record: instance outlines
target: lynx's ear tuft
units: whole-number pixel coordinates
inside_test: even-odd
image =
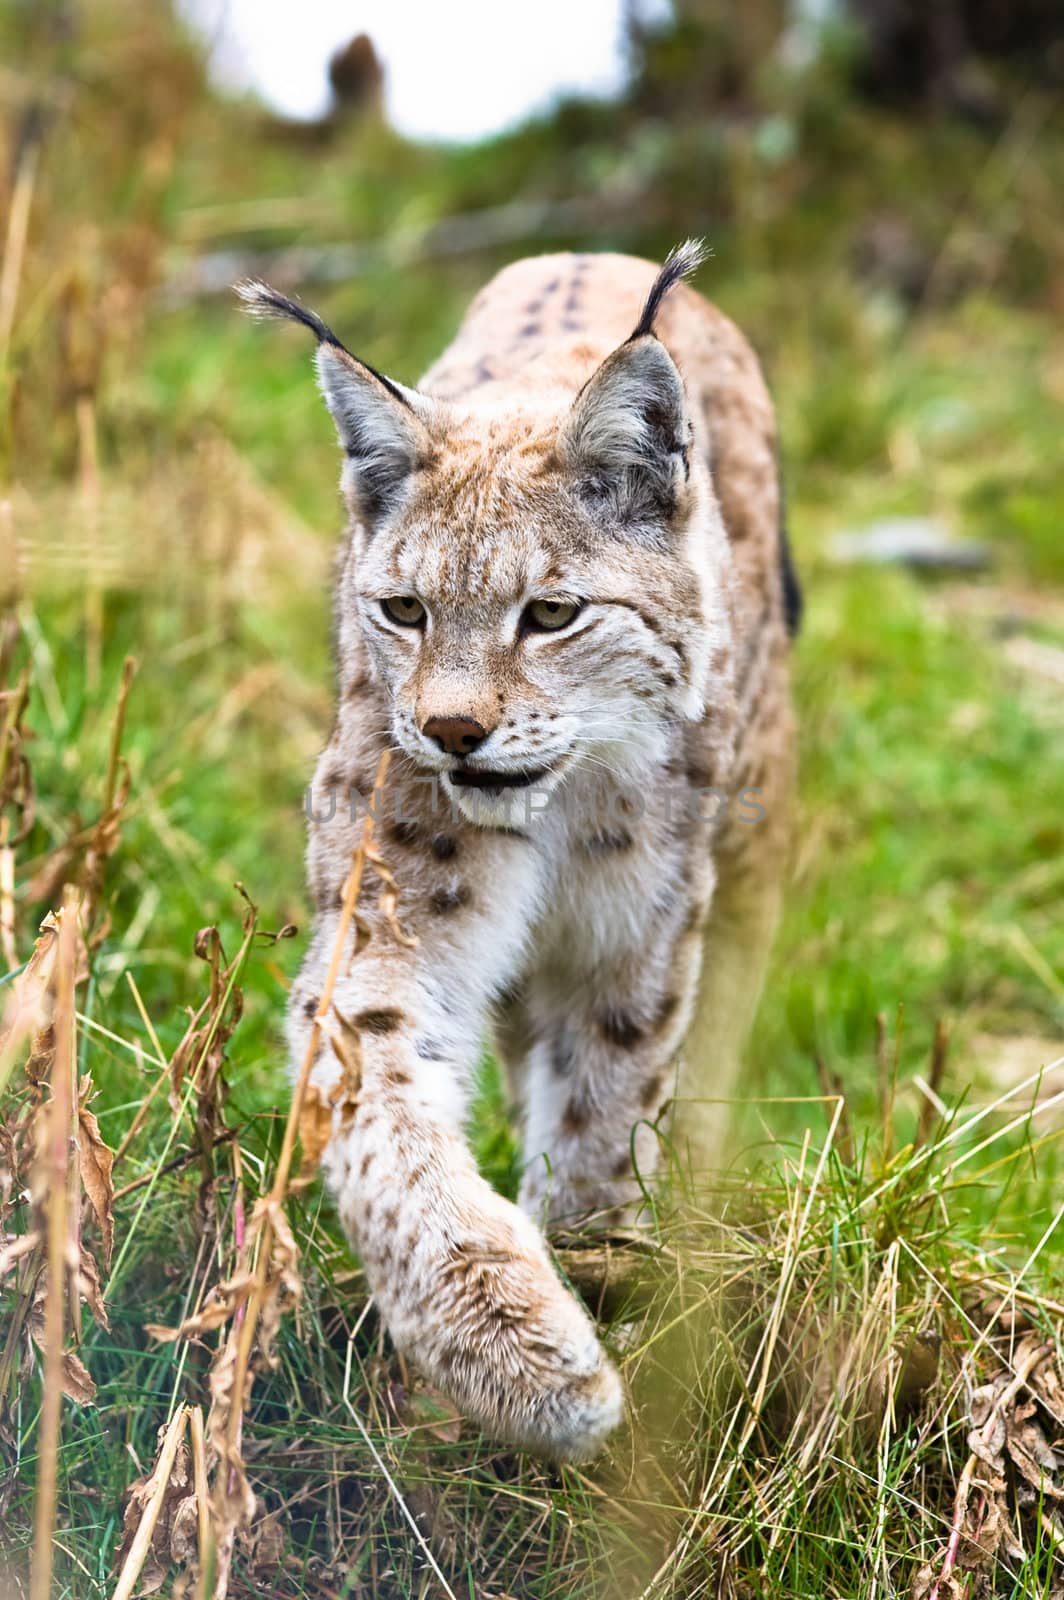
[[[262,282],[251,280],[236,285],[236,292],[252,315],[292,320],[313,331],[318,343],[316,361],[319,383],[347,459],[340,480],[351,509],[369,527],[399,503],[414,471],[432,454],[426,423],[435,403],[395,382],[353,355],[318,315]]]
[[[250,315],[262,319],[271,318],[292,320],[310,329],[319,341],[344,349],[336,334],[315,313],[260,280],[242,280],[233,287]]]
[[[654,322],[663,301],[673,287],[690,277],[707,258],[710,252],[703,240],[688,239],[671,251],[663,264],[646,300],[638,323],[630,337],[632,341],[654,334]]]
[[[564,459],[577,476],[583,499],[613,522],[661,524],[673,515],[687,479],[691,431],[681,376],[665,346],[651,335],[630,339],[606,359],[575,400],[563,438]]]

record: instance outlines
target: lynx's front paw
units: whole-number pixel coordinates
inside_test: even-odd
[[[391,1294],[382,1284],[381,1304],[395,1340],[465,1412],[491,1434],[558,1460],[583,1460],[594,1454],[623,1417],[622,1382],[599,1342],[590,1317],[558,1280],[537,1230],[517,1209],[493,1195],[491,1213],[480,1215],[429,1260],[424,1255],[424,1236]]]

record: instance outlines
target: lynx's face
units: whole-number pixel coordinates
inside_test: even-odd
[[[417,764],[440,775],[457,804],[471,819],[488,825],[534,815],[554,789],[582,763],[633,776],[647,760],[659,757],[669,723],[701,713],[710,631],[704,581],[689,555],[689,527],[701,497],[685,483],[681,465],[670,515],[656,519],[647,505],[631,518],[612,494],[594,485],[567,451],[565,413],[548,416],[436,418],[432,456],[411,478],[391,512],[372,523],[359,515],[342,607],[356,614],[379,680],[388,688],[395,741]],[[513,790],[532,788],[534,797],[514,797]]]
[[[387,688],[395,743],[417,764],[440,777],[471,821],[506,826],[515,789],[534,790],[537,804],[522,808],[527,817],[581,765],[630,778],[661,756],[671,725],[704,713],[721,606],[712,565],[722,530],[704,468],[691,465],[691,429],[680,372],[652,330],[654,310],[670,283],[688,269],[681,254],[659,279],[636,334],[607,357],[575,396],[564,384],[529,389],[518,403],[464,407],[402,387],[357,360],[314,315],[259,284],[244,287],[252,306],[306,322],[318,336],[317,373],[346,457],[341,482],[352,517],[352,541],[338,596],[341,632],[357,620],[377,678]]]

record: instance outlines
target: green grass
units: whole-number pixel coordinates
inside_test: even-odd
[[[227,300],[171,308],[148,294],[107,326],[99,386],[100,542],[111,554],[98,673],[76,545],[87,513],[75,489],[70,397],[57,375],[56,288],[86,217],[98,218],[98,274],[117,273],[138,218],[158,251],[178,251],[189,208],[295,195],[319,201],[332,223],[306,224],[302,238],[360,238],[524,195],[581,193],[633,163],[664,202],[565,243],[660,253],[672,239],[709,226],[716,255],[699,282],[756,339],[779,403],[792,529],[809,605],[795,660],[803,747],[799,860],[735,1117],[734,1159],[693,1243],[664,1202],[657,1233],[688,1262],[681,1284],[664,1277],[648,1309],[607,1329],[635,1396],[640,1429],[591,1470],[554,1472],[442,1425],[384,1339],[328,1205],[315,1187],[292,1204],[307,1293],[280,1333],[277,1368],[258,1379],[245,1437],[263,1509],[280,1511],[289,1561],[270,1593],[391,1597],[438,1592],[380,1459],[460,1597],[633,1595],[671,1549],[683,1551],[662,1594],[902,1596],[922,1562],[941,1559],[966,1444],[965,1388],[1009,1354],[966,1274],[1064,1299],[1055,1217],[1063,1177],[1054,1115],[999,1132],[1032,1103],[1029,1090],[928,1159],[912,1141],[936,1021],[952,1032],[942,1095],[962,1120],[1011,1086],[987,1073],[987,1035],[1042,1037],[1048,1062],[1064,1032],[1063,738],[1060,690],[1009,654],[1011,636],[1064,646],[1059,428],[1064,342],[1051,317],[1055,265],[1044,196],[1064,158],[1059,131],[1046,122],[1038,161],[1002,174],[1000,149],[969,129],[876,117],[837,92],[774,110],[794,124],[797,154],[780,162],[754,128],[642,121],[637,110],[566,112],[481,149],[427,152],[369,130],[315,153],[266,137],[248,112],[206,99],[192,63],[185,109],[151,105],[101,7],[80,122],[58,133],[45,162],[12,355],[21,388],[2,437],[18,534],[33,537],[30,572],[14,602],[33,686],[29,718],[39,817],[18,855],[18,948],[26,954],[44,905],[27,893],[36,870],[100,805],[115,694],[125,654],[139,660],[124,742],[132,788],[105,886],[110,925],[83,991],[81,1049],[105,1140],[116,1147],[159,1068],[125,974],[134,977],[165,1056],[175,1049],[208,975],[192,951],[197,929],[217,923],[229,955],[239,946],[244,884],[266,930],[299,923],[299,938],[254,946],[241,981],[245,1010],[227,1051],[225,1123],[236,1130],[250,1195],[270,1177],[287,1099],[281,1016],[306,932],[301,795],[330,718],[328,560],[338,523],[335,446],[298,336],[250,326]],[[163,1094],[115,1177],[156,1176],[120,1203],[108,1333],[88,1320],[81,1352],[99,1388],[96,1405],[63,1412],[57,1595],[109,1595],[125,1488],[153,1459],[157,1429],[178,1400],[203,1401],[211,1345],[154,1344],[142,1325],[173,1322],[232,1264],[231,1147],[218,1149],[216,1193],[197,1210],[198,1165],[156,1170],[191,1147],[190,1117],[172,1118]],[[448,338],[478,282],[523,246],[367,273],[348,286],[306,294],[366,358],[410,383]],[[965,583],[833,564],[831,535],[890,514],[932,514],[993,548],[993,570]],[[20,1572],[30,1536],[40,1375],[31,1357],[0,1401],[0,1450],[12,1476],[0,1553]],[[914,309],[895,289],[852,269],[861,220],[912,201],[909,221],[945,286]],[[938,1379],[882,1438],[864,1412],[905,1337],[930,1325],[944,1338]],[[517,1160],[502,1088],[487,1063],[474,1136],[484,1170],[512,1190]],[[1061,1581],[1047,1539],[973,1593],[1050,1596]],[[763,1420],[732,1455],[750,1412],[744,1397],[778,1293],[786,1310]],[[136,111],[174,144],[169,178],[145,198],[147,167],[119,154]],[[817,1059],[846,1086],[849,1124],[830,1146]],[[875,1044],[879,1012],[897,1065],[894,1115],[885,1111]],[[131,103],[93,133],[102,84],[118,80]],[[688,179],[696,157],[720,178],[700,219]],[[1011,220],[991,269],[978,264],[1007,190]],[[1024,1301],[1027,1314],[1059,1341],[1056,1314]],[[266,1582],[245,1552],[237,1592]],[[850,1352],[854,1385],[824,1383]]]

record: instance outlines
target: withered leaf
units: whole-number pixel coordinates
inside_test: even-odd
[[[40,925],[40,931],[32,955],[13,985],[0,1030],[0,1054],[15,1050],[24,1038],[40,1029],[46,1022],[46,996],[52,979],[58,947],[59,917],[50,911]]]
[[[169,1548],[172,1560],[176,1562],[185,1562],[195,1555],[198,1542],[198,1508],[196,1494],[188,1494],[175,1505],[170,1522]]]
[[[1036,1394],[1051,1416],[1061,1425],[1064,1420],[1064,1373],[1059,1362],[1055,1360],[1042,1362],[1032,1373],[1029,1382],[1029,1387]],[[1064,1425],[1060,1430],[1064,1434]]]
[[[146,1560],[137,1584],[137,1595],[145,1597],[156,1594],[161,1590],[166,1579],[167,1570],[152,1553]]]
[[[912,1600],[952,1600],[993,1600],[994,1593],[992,1577],[989,1573],[955,1569],[944,1576],[940,1567],[933,1564],[928,1564],[920,1569],[911,1591]]]
[[[1024,1405],[1016,1405],[1009,1422],[1006,1447],[1010,1458],[1023,1477],[1039,1494],[1064,1501],[1064,1489],[1053,1483],[1052,1475],[1062,1466],[1061,1458],[1048,1442],[1040,1424],[1034,1418],[1038,1410],[1037,1403],[1033,1400]]]
[[[984,1491],[977,1501],[967,1507],[961,1529],[958,1565],[971,1572],[990,1567],[1002,1545],[1010,1555],[1016,1552],[1017,1543],[1010,1526],[1003,1479],[995,1477],[982,1482],[976,1481],[976,1486]]]
[[[1054,1480],[1064,1466],[1064,1453],[1054,1447],[1056,1414],[1043,1396],[1059,1394],[1061,1381],[1052,1346],[1031,1329],[1016,1342],[1007,1365],[1003,1364],[990,1380],[973,1390],[969,1403],[970,1429],[967,1440],[971,1455],[958,1484],[953,1522],[956,1538],[952,1557],[943,1556],[919,1570],[911,1592],[914,1600],[936,1595],[939,1600],[988,1595],[994,1591],[990,1573],[1002,1555],[1018,1563],[1026,1557],[1021,1524],[1026,1512],[1045,1529],[1047,1501],[1064,1501],[1064,1485]]]
[[[82,1240],[79,1250],[78,1272],[77,1279],[79,1293],[86,1302],[94,1318],[104,1329],[109,1330],[110,1326],[101,1291],[98,1267],[94,1258]]]
[[[240,1535],[240,1543],[252,1577],[272,1577],[276,1574],[285,1554],[285,1536],[280,1514],[272,1512],[259,1519]]]
[[[40,1233],[36,1230],[32,1230],[23,1236],[0,1235],[0,1277],[4,1276],[23,1256],[33,1250],[40,1241]]]
[[[314,1179],[323,1153],[332,1135],[332,1110],[316,1084],[310,1082],[306,1089],[299,1116],[299,1135],[302,1153],[299,1171],[291,1186],[294,1191],[307,1187]]]
[[[61,1384],[63,1393],[78,1404],[91,1404],[96,1396],[96,1386],[89,1372],[73,1350],[65,1350],[62,1355]],[[44,1311],[48,1282],[48,1273],[46,1269],[41,1272],[35,1291],[33,1303],[26,1321],[26,1327],[33,1342],[43,1354],[46,1348]]]
[[[208,961],[216,958],[220,950],[220,942],[219,931],[216,925],[209,925],[197,930],[193,946],[195,955],[199,958]]]
[[[96,1395],[96,1385],[85,1366],[74,1352],[69,1350],[64,1352],[62,1364],[62,1386],[64,1394],[77,1403],[83,1405],[92,1403]]]
[[[399,886],[387,863],[373,847],[367,847],[365,851],[365,859],[375,870],[381,882],[379,905],[392,937],[399,943],[408,948],[416,948],[418,942],[416,937],[406,932],[398,922],[397,909],[400,895]]]
[[[50,1077],[55,1051],[55,1031],[52,1023],[48,1023],[33,1036],[30,1054],[25,1065],[25,1074],[28,1081],[34,1088],[38,1088]]]
[[[80,1087],[78,1157],[81,1180],[101,1231],[105,1267],[109,1268],[114,1246],[114,1188],[112,1172],[114,1156],[101,1137],[96,1116],[84,1102],[91,1089],[91,1080],[84,1078]]]
[[[350,1018],[334,1006],[333,1011],[339,1023],[339,1030],[331,1033],[330,1040],[334,1052],[342,1068],[342,1073],[330,1096],[331,1101],[339,1110],[340,1127],[347,1128],[357,1111],[362,1085],[362,1051],[360,1035]]]
[[[1003,1455],[1006,1439],[1006,1420],[999,1410],[994,1407],[998,1396],[992,1385],[977,1391],[972,1396],[970,1413],[976,1424],[968,1434],[968,1446],[972,1453],[990,1469],[1000,1473],[1003,1469]],[[986,1389],[990,1392],[988,1399]]]
[[[173,1559],[175,1523],[180,1516],[183,1526],[188,1516],[187,1505],[191,1500],[193,1525],[196,1519],[195,1497],[191,1490],[192,1473],[190,1452],[183,1435],[174,1440],[173,1428],[184,1429],[186,1421],[183,1410],[158,1430],[159,1443],[153,1470],[133,1483],[128,1490],[123,1516],[122,1537],[117,1558],[120,1568],[127,1558],[144,1515],[153,1504],[159,1511],[152,1533],[149,1554],[137,1582],[136,1593],[140,1595],[157,1592],[161,1588]],[[161,1475],[166,1469],[168,1437],[173,1453],[165,1479]],[[184,1534],[179,1530],[179,1545]]]
[[[255,1281],[253,1272],[245,1271],[214,1287],[201,1309],[175,1328],[154,1324],[145,1324],[145,1332],[161,1342],[173,1342],[179,1339],[189,1339],[219,1327],[233,1316],[237,1308],[249,1293]]]
[[[14,1122],[14,1132],[1,1117],[0,1120],[0,1208],[6,1207],[13,1191],[20,1187],[20,1166],[19,1151],[16,1135],[19,1130],[19,1119]]]
[[[209,1440],[228,1468],[216,1477],[214,1492],[215,1504],[221,1515],[215,1522],[233,1528],[249,1523],[255,1514],[256,1500],[247,1478],[245,1464],[241,1455],[239,1425],[235,1441],[231,1443],[230,1426],[234,1407],[243,1413],[251,1383],[246,1382],[244,1392],[234,1396],[237,1348],[235,1337],[231,1334],[214,1358],[209,1377],[211,1408],[208,1423]]]
[[[258,1201],[253,1211],[250,1231],[253,1236],[268,1218],[274,1236],[270,1253],[269,1270],[260,1309],[258,1339],[258,1366],[273,1369],[278,1362],[273,1347],[284,1314],[296,1308],[302,1299],[303,1286],[298,1267],[299,1251],[281,1205],[268,1195]]]

